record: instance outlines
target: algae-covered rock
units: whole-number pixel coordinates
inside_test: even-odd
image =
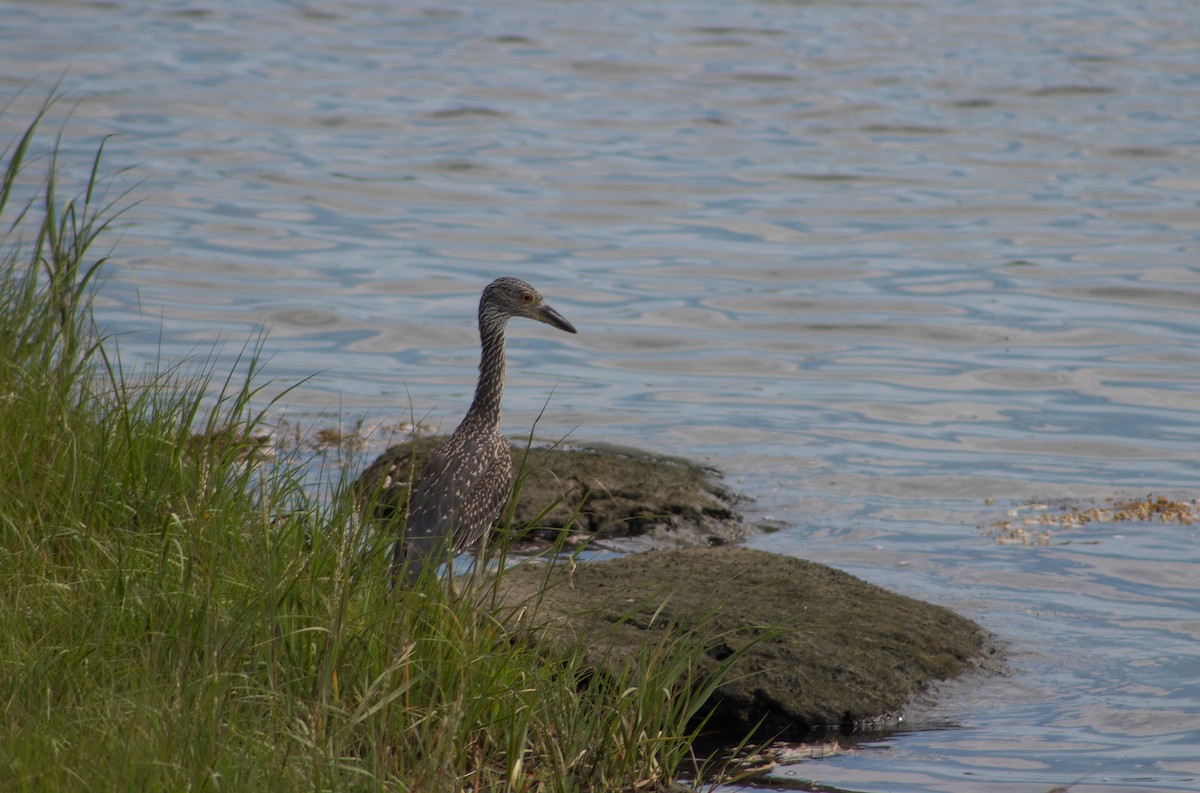
[[[643,552],[613,560],[547,570],[544,565],[526,564],[505,573],[499,585],[503,601],[549,652],[561,652],[581,640],[599,671],[635,660],[648,642],[659,642],[666,630],[701,632],[712,638],[698,672],[699,679],[717,669],[723,660],[742,652],[709,702],[717,708],[709,725],[738,738],[762,721],[762,735],[798,735],[829,724],[847,727],[891,715],[932,681],[957,676],[985,653],[985,633],[979,626],[949,610],[888,591],[828,566],[741,547],[697,547]]]
[[[843,572],[806,561],[739,547],[689,547],[629,555],[615,560],[549,568],[531,561],[505,573],[497,586],[520,632],[528,632],[551,653],[583,645],[596,669],[615,672],[673,630],[711,637],[694,675],[699,681],[729,661],[733,666],[709,702],[716,709],[710,724],[737,740],[761,721],[764,735],[801,734],[823,726],[851,726],[889,717],[932,681],[957,676],[985,653],[985,633],[974,623],[946,609],[886,591]],[[683,460],[618,447],[532,448],[516,442],[512,455],[519,472],[512,526],[550,539],[568,527],[573,534],[606,538],[651,535],[681,543],[719,544],[742,535],[744,526],[732,508],[736,498],[716,482],[717,473]],[[360,477],[355,492],[377,517],[400,519],[407,499],[407,486],[441,438],[425,437],[387,449]],[[687,643],[661,643],[682,652]]]
[[[638,536],[649,533],[677,538],[680,542],[717,544],[743,536],[742,522],[732,508],[737,498],[717,482],[720,473],[679,458],[661,456],[626,448],[607,446],[532,448],[523,443],[513,443],[513,462],[518,472],[512,529],[543,540],[552,540],[565,528],[574,534],[605,538]],[[404,513],[409,482],[419,474],[419,465],[445,438],[424,436],[389,448],[367,468],[354,487],[363,501],[375,495],[374,516],[388,520]]]

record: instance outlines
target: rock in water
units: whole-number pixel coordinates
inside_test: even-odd
[[[582,645],[598,670],[616,670],[669,630],[698,631],[714,637],[696,677],[715,671],[723,660],[743,651],[709,702],[717,709],[709,725],[738,740],[762,720],[760,734],[801,737],[816,727],[860,725],[895,713],[932,681],[956,677],[988,652],[985,632],[977,624],[945,608],[893,593],[827,566],[745,547],[663,549],[549,572],[544,565],[528,563],[506,572],[499,585],[503,603],[550,653]]]

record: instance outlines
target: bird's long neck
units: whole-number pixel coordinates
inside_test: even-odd
[[[498,318],[480,313],[479,324],[482,350],[479,368],[479,373],[474,400],[467,414],[467,418],[498,429],[500,424],[505,371],[505,318]]]

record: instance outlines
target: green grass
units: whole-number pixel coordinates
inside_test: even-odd
[[[504,628],[505,618],[485,597],[456,596],[435,579],[390,595],[387,538],[354,528],[338,486],[304,487],[303,459],[247,464],[263,419],[257,390],[259,346],[244,353],[250,374],[240,381],[218,375],[210,360],[160,365],[143,372],[127,373],[91,318],[90,301],[106,259],[92,253],[120,208],[103,198],[100,150],[78,195],[62,201],[54,153],[37,189],[27,189],[39,120],[7,150],[0,204],[0,438],[0,789],[18,791],[103,790],[292,791],[296,790],[651,790],[691,767],[690,745],[704,694],[688,689],[690,663],[671,648],[703,653],[704,641],[674,634],[616,676],[601,678],[583,665],[582,650],[550,659]]]

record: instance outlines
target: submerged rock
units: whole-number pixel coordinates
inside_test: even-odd
[[[596,669],[615,673],[668,631],[696,632],[709,638],[706,653],[695,672],[698,682],[735,656],[728,674],[709,700],[716,710],[708,726],[736,740],[761,723],[759,737],[804,735],[819,727],[838,727],[845,730],[891,717],[931,682],[960,675],[988,653],[985,631],[973,622],[949,610],[888,591],[828,566],[741,547],[696,547],[647,552],[573,567],[527,563],[506,572],[498,584],[502,603],[510,607],[514,619],[551,653],[583,645]]]
[[[718,483],[719,472],[679,458],[655,455],[629,448],[605,446],[530,448],[524,443],[513,443],[512,456],[517,473],[511,524],[507,520],[507,509],[498,524],[511,525],[513,536],[551,543],[564,531],[590,538],[624,538],[651,535],[661,544],[719,544],[743,537],[746,529],[733,507],[738,498]],[[360,501],[373,504],[372,511],[376,518],[397,519],[405,510],[409,485],[425,459],[445,438],[426,436],[390,447],[366,469],[353,488]]]

